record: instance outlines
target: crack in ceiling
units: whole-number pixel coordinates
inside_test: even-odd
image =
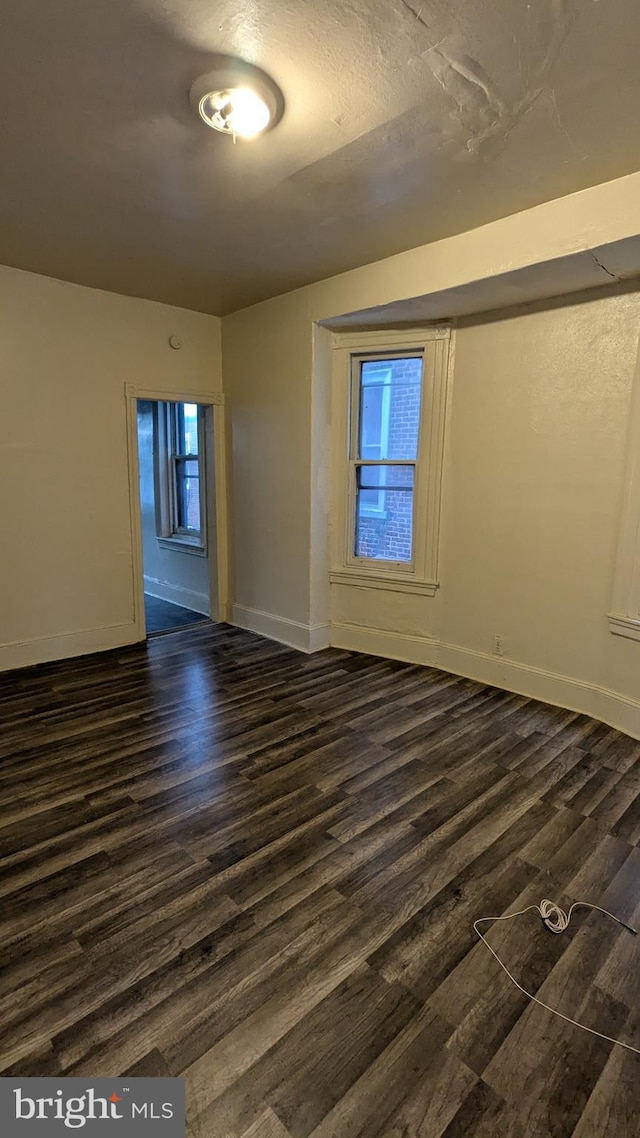
[[[450,37],[432,48],[427,54],[427,59],[435,77],[456,104],[459,110],[452,118],[467,130],[465,145],[470,153],[477,154],[484,143],[493,137],[501,136],[504,140],[545,91],[546,81],[557,60],[574,18],[574,10],[569,0],[546,0],[548,9],[540,9],[548,24],[542,59],[536,64],[533,50],[530,55],[528,71],[533,78],[529,78],[521,97],[511,102],[501,95],[497,83],[492,80],[481,63],[459,47],[459,36]],[[521,46],[518,42],[518,66],[521,78],[524,79]],[[552,92],[554,110],[560,127],[564,132]]]

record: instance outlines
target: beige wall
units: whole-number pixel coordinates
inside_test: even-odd
[[[234,618],[242,624],[246,613],[261,613],[267,621],[273,613],[280,621],[308,624],[310,607],[309,565],[310,549],[311,349],[311,321],[307,297],[302,291],[270,301],[239,314],[223,326],[223,353],[225,373],[225,394],[230,406],[232,473],[232,525],[235,536],[234,579]],[[267,622],[262,629],[268,635],[273,629]]]
[[[611,605],[613,574],[621,503],[626,426],[640,330],[640,297],[640,293],[563,305],[462,327],[456,335],[450,443],[446,464],[442,552],[442,640],[474,652],[491,653],[494,632],[503,635],[507,657],[532,667],[580,679],[587,683],[608,685],[608,672],[626,644],[610,634],[606,617]],[[625,694],[640,698],[640,658],[626,677]]]
[[[636,363],[640,325],[640,293],[564,304],[460,328],[457,332],[449,451],[446,457],[443,541],[441,646],[437,656],[444,665],[581,710],[589,711],[640,736],[640,660],[635,642],[610,634],[608,623],[622,498],[628,412]],[[504,636],[505,658],[491,656],[493,634]]]
[[[127,459],[127,426],[124,383],[175,393],[221,390],[220,322],[217,318],[76,286],[7,268],[0,268],[0,483],[3,487],[3,553],[0,559],[0,667],[10,667],[126,643],[134,638],[132,548]],[[180,337],[183,349],[175,352],[167,345],[170,334]]]
[[[615,289],[609,294],[580,295],[502,314],[462,320],[457,330],[446,443],[439,593],[432,599],[336,585],[326,602],[326,543],[322,539],[326,500],[322,440],[327,421],[325,333],[313,323],[335,315],[440,287],[452,287],[535,262],[533,219],[521,215],[492,225],[492,241],[471,233],[449,242],[450,260],[423,249],[245,310],[223,320],[223,357],[234,432],[235,621],[306,649],[323,642],[316,631],[331,620],[325,642],[431,663],[600,716],[640,736],[640,660],[637,643],[610,635],[608,621],[622,490],[625,437],[640,325],[640,294]],[[567,201],[536,210],[541,253],[549,259],[549,289],[553,278],[553,258],[589,246],[583,198],[577,194],[573,221]],[[599,241],[607,239],[605,214],[599,221],[594,196],[591,226]],[[504,637],[505,657],[492,655],[493,635]]]

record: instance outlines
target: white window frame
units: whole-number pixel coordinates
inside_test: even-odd
[[[640,641],[640,355],[634,378],[630,410],[626,463],[624,479],[624,493],[616,559],[611,610],[608,615],[609,627],[612,634]]]
[[[206,498],[204,450],[205,443],[204,408],[198,404],[198,454],[186,456],[176,452],[174,442],[176,437],[175,410],[179,402],[191,402],[187,400],[159,402],[155,405],[156,419],[156,445],[153,450],[156,457],[155,477],[156,481],[156,516],[158,545],[175,548],[205,556],[207,549],[206,538]],[[178,526],[178,498],[177,475],[178,464],[186,458],[198,462],[199,479],[198,477],[201,528],[197,533]]]
[[[376,331],[368,333],[334,334],[332,398],[333,444],[333,471],[330,581],[334,584],[347,584],[434,596],[439,586],[438,562],[449,352],[451,333],[450,327],[434,327],[425,329]],[[354,447],[354,401],[359,395],[360,361],[414,357],[422,354],[423,363],[418,455],[415,465],[414,492],[413,559],[410,563],[356,557],[354,551],[355,523],[355,467],[363,462],[356,461]]]

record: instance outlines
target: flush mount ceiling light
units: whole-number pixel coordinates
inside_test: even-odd
[[[224,63],[196,80],[190,90],[190,101],[204,122],[211,128],[234,137],[251,138],[274,126],[283,115],[284,101],[281,91],[270,77],[258,68],[241,60],[226,59]]]

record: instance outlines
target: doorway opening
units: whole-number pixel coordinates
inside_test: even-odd
[[[145,627],[148,637],[216,619],[216,590],[212,588],[212,573],[217,563],[214,497],[212,408],[198,403],[138,398],[136,404],[140,515]]]

